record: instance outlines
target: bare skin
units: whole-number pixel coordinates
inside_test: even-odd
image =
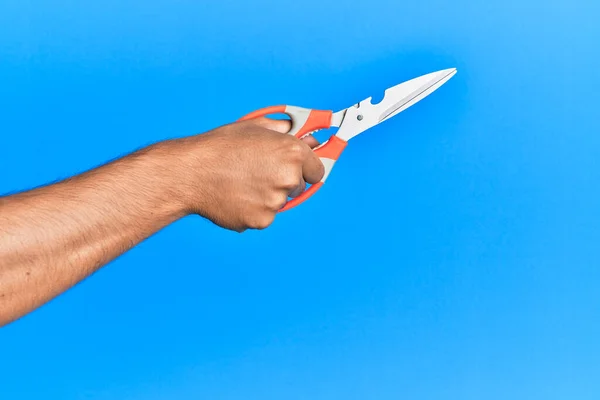
[[[323,165],[311,150],[318,143],[311,137],[301,140],[281,133],[289,130],[289,122],[260,119],[227,125],[201,135],[161,142],[93,170],[58,183],[6,197],[0,197],[0,327],[17,319],[63,292],[167,225],[189,214],[198,214],[225,228],[241,232],[247,229],[264,229],[272,223],[279,208],[286,202],[288,195],[296,196],[304,190],[306,182],[316,184],[323,176]]]

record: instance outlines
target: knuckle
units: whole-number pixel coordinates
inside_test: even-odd
[[[271,212],[267,213],[264,213],[256,216],[250,220],[248,225],[250,229],[255,229],[260,230],[264,229],[271,225],[275,217],[275,213]]]
[[[303,160],[304,156],[304,152],[305,150],[304,146],[300,141],[296,140],[291,140],[289,146],[289,153],[290,157],[292,160],[297,162]]]
[[[265,205],[266,205],[268,209],[276,211],[280,209],[285,203],[287,200],[287,196],[281,193],[272,193],[267,200]]]
[[[297,187],[290,191],[289,196],[289,197],[293,198],[297,197],[301,194],[306,190],[306,182],[303,180],[298,187]]]
[[[301,185],[301,183],[300,174],[295,172],[290,172],[286,174],[284,174],[281,178],[280,183],[282,188],[288,190],[292,190],[296,188]]]

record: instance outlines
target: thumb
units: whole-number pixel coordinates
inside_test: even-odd
[[[254,120],[257,124],[267,129],[282,133],[288,133],[291,128],[291,120],[281,120],[268,118],[264,117],[261,117]]]
[[[291,128],[291,120],[280,120],[272,119],[264,117],[260,117],[255,120],[257,124],[265,128],[282,133],[288,133]],[[315,148],[320,144],[318,140],[311,135],[308,135],[301,140],[310,146],[308,147]]]

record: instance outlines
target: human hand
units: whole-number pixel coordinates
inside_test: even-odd
[[[304,191],[307,183],[314,184],[322,179],[324,172],[322,163],[312,150],[318,143],[311,135],[301,140],[286,134],[290,128],[290,121],[261,118],[253,120],[233,123],[200,135],[168,142],[168,153],[177,155],[176,170],[183,179],[178,179],[180,191],[186,211],[204,216],[219,226],[240,232],[249,229],[264,229],[272,223],[279,209],[287,202],[288,198],[297,196]]]

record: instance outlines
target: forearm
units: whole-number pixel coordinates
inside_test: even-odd
[[[170,159],[163,145],[148,148],[86,173],[53,185],[0,199],[0,326],[21,316],[72,286],[108,262],[137,244],[160,229],[185,215],[185,206],[181,203],[180,186],[173,168],[177,168]]]
[[[307,183],[314,184],[321,181],[325,169],[311,148],[319,144],[312,136],[299,140],[285,133],[291,128],[288,121],[262,118],[223,126],[204,134],[176,140],[163,142],[81,175],[56,184],[0,199],[0,326],[18,318],[66,290],[111,260],[170,223],[190,213],[198,214],[225,228],[241,232],[247,229],[263,229],[270,225],[290,194],[299,193]]]

